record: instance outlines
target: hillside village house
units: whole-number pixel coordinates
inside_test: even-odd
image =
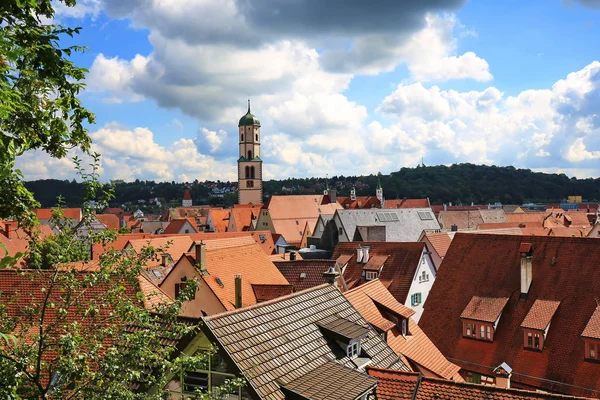
[[[270,260],[268,256],[251,236],[235,238],[208,240],[200,242],[194,242],[159,282],[159,287],[172,298],[177,298],[188,280],[197,279],[198,285],[194,299],[184,303],[181,314],[190,317],[199,317],[203,315],[210,315],[237,308],[292,293],[293,288]]]
[[[365,371],[366,366],[406,371],[411,370],[338,290],[330,284],[325,284],[313,288],[259,304],[202,318],[204,323],[201,328],[203,332],[185,351],[190,352],[198,351],[213,342],[219,346],[219,356],[215,360],[213,369],[191,371],[179,379],[175,378],[167,387],[173,394],[173,398],[179,398],[181,392],[219,385],[224,379],[237,376],[244,377],[248,382],[241,392],[228,397],[230,399],[302,399],[319,400],[342,399],[355,400],[371,398],[377,383],[376,379],[367,375]]]
[[[342,207],[336,202],[331,202],[328,195],[292,195],[288,196],[273,196],[265,203],[260,211],[256,224],[256,229],[264,230],[268,230],[274,233],[281,234],[289,245],[293,245],[299,247],[303,237],[304,232],[308,224],[308,228],[312,233],[320,214],[332,214]]]
[[[492,371],[504,362],[512,369],[511,387],[533,390],[540,390],[580,396],[598,397],[600,393],[600,367],[598,351],[600,344],[600,308],[597,300],[600,296],[600,281],[597,277],[600,241],[596,239],[537,236],[497,235],[477,235],[457,233],[443,261],[419,322],[422,329],[448,359],[462,368],[461,373],[468,382],[494,384],[497,380]]]
[[[431,210],[427,208],[416,208],[412,209],[375,209],[337,210],[332,218],[328,218],[324,229],[315,231],[319,241],[318,248],[333,249],[339,242],[365,241],[374,242],[406,242],[417,241],[424,230],[439,230],[440,227]],[[320,224],[325,224],[325,218]],[[313,234],[313,240],[317,240]]]
[[[413,319],[418,322],[423,311],[423,306],[436,279],[436,271],[429,253],[423,243],[385,242],[350,242],[337,244],[332,256],[342,273],[346,289],[352,289],[375,279],[379,279],[398,302],[414,311]]]
[[[397,354],[405,358],[409,363],[412,369],[419,372],[424,376],[434,377],[463,382],[462,378],[459,373],[459,367],[448,361],[419,327],[412,317],[415,312],[399,303],[385,287],[379,279],[375,279],[344,293],[346,297],[376,331],[380,333],[384,339]]]
[[[324,273],[332,268],[339,275],[334,282],[337,288],[343,291],[346,289],[341,272],[337,266],[335,260],[325,259],[308,259],[306,260],[281,260],[273,261],[278,269],[293,288],[295,292],[318,286],[327,282]]]

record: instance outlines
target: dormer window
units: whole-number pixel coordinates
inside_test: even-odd
[[[584,358],[589,361],[600,362],[600,358],[599,354],[600,350],[600,304],[595,310],[583,331],[582,336],[584,340],[585,351],[584,354]]]
[[[334,317],[316,323],[325,337],[331,340],[332,344],[337,343],[345,353],[346,356],[352,359],[358,359],[358,361],[352,361],[358,366],[363,366],[371,360],[361,355],[361,340],[367,337],[369,331],[367,328],[339,317]]]
[[[558,301],[536,300],[523,321],[521,325],[523,329],[524,339],[524,348],[535,350],[542,350],[545,342],[552,318],[561,303]]]
[[[401,328],[402,336],[407,336],[408,332],[408,323],[407,319],[402,319],[401,322]]]
[[[365,279],[368,281],[373,280],[378,278],[378,272],[376,271],[366,271]]]
[[[347,356],[352,359],[357,357],[360,353],[360,342],[351,342],[346,348]]]
[[[461,315],[463,327],[463,337],[477,339],[487,341],[493,341],[496,329],[500,319],[503,310],[509,299],[507,298],[490,298],[474,296],[469,303]]]

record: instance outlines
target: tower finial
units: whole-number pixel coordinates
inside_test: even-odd
[[[248,114],[250,114],[250,99],[248,99]]]

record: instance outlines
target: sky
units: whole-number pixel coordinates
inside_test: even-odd
[[[261,155],[265,179],[318,176],[385,174],[423,162],[427,165],[470,163],[519,167],[545,172],[557,172],[580,178],[600,176],[600,0],[467,0],[80,0],[74,9],[57,2],[56,23],[83,27],[81,35],[64,43],[86,45],[89,50],[73,57],[77,64],[89,69],[82,98],[85,105],[96,114],[96,124],[89,127],[94,150],[101,154],[101,179],[176,181],[237,180],[237,124],[251,99],[252,112],[261,120]],[[70,179],[76,176],[70,158],[55,160],[40,152],[28,152],[17,163],[27,180],[50,178]]]

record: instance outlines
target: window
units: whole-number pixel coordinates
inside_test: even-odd
[[[342,235],[343,231],[343,229],[341,226],[338,230],[338,234],[341,235]]]
[[[258,134],[255,135],[255,140],[258,141]]]
[[[527,346],[529,347],[533,347],[533,340],[532,333],[528,333],[527,340]]]
[[[183,291],[184,291],[186,286],[186,282],[183,282],[179,283],[175,283],[175,298],[178,298]]]
[[[249,188],[253,188],[254,186],[254,182],[250,180],[248,181],[246,181],[246,187]]]
[[[250,169],[250,176],[253,180],[255,177],[255,166],[251,166]]]
[[[243,141],[244,140],[243,135],[242,133],[240,136],[240,141]]]
[[[378,272],[376,271],[366,271],[366,280],[369,281],[377,278],[378,276]]]
[[[254,158],[252,156],[252,151],[250,150],[249,149],[247,153],[248,157],[246,158],[250,159]]]
[[[480,338],[485,338],[485,327],[484,325],[480,325]]]
[[[249,166],[245,166],[245,177],[246,179],[250,178],[250,168]]]
[[[407,319],[402,319],[402,325],[401,327],[402,331],[402,335],[405,336],[406,336],[408,332],[407,331]]]
[[[411,305],[414,306],[421,304],[422,297],[421,293],[416,293],[412,295],[411,296]]]
[[[428,282],[429,280],[429,274],[425,271],[423,271],[421,275],[419,277],[419,282]],[[424,263],[424,260],[423,261]]]
[[[540,335],[538,334],[534,334],[534,348],[539,349],[540,347]]]
[[[491,326],[487,326],[486,329],[486,338],[489,340],[491,340]]]
[[[467,336],[471,336],[472,328],[471,329],[471,324],[466,324],[466,334]]]
[[[347,356],[350,358],[355,358],[359,355],[360,349],[360,343],[358,342],[351,342],[347,347]]]
[[[588,355],[590,359],[597,359],[596,346],[596,344],[594,343],[589,343],[589,351]]]

